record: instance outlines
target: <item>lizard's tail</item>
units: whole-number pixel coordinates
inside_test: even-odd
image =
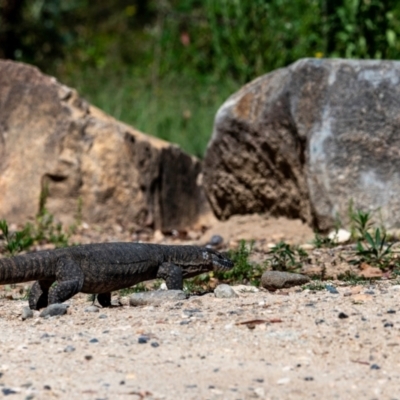
[[[43,253],[49,253],[47,252],[39,252],[8,258],[4,258],[0,259],[0,284],[7,284],[24,282],[41,279],[48,279],[51,274],[51,257],[43,257]]]

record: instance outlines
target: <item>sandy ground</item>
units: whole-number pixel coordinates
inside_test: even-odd
[[[68,315],[43,319],[36,312],[33,319],[21,321],[21,309],[28,304],[26,300],[0,299],[0,396],[16,399],[218,399],[400,399],[400,309],[398,302],[400,287],[394,279],[366,285],[354,286],[338,281],[330,282],[339,290],[337,295],[324,290],[311,291],[297,288],[270,293],[262,289],[254,293],[245,292],[232,299],[218,299],[211,293],[201,296],[192,296],[188,300],[168,302],[160,306],[129,307],[127,298],[120,298],[124,306],[92,312],[84,311],[91,304],[87,295],[79,294],[69,301]],[[191,240],[204,244],[212,234],[221,234],[228,244],[243,238],[269,243],[284,240],[299,244],[308,242],[313,236],[312,231],[297,221],[265,220],[261,216],[249,218],[249,224],[241,217],[235,221],[220,225]],[[117,238],[129,240],[128,234],[118,233],[102,240]],[[87,241],[100,241],[102,235],[92,234]]]

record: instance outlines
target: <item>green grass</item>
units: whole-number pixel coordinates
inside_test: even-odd
[[[194,77],[181,75],[175,73],[158,80],[152,81],[150,77],[136,74],[127,70],[122,71],[98,70],[87,69],[59,78],[64,83],[77,89],[81,96],[91,103],[117,119],[129,124],[146,133],[177,144],[184,150],[201,158],[212,133],[214,117],[218,109],[225,100],[241,86],[230,80],[219,81],[211,76],[207,77],[198,76]]]

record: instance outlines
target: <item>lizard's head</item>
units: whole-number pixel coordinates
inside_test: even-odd
[[[204,248],[203,251],[203,257],[205,260],[209,260],[213,267],[213,270],[222,272],[231,269],[234,265],[233,261],[232,261],[226,256],[225,255],[214,250],[209,248]]]

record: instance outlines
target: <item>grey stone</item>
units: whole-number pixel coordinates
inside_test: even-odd
[[[232,287],[226,284],[219,284],[214,290],[215,297],[220,298],[234,298],[238,297],[238,296],[234,290],[233,291]]]
[[[132,306],[157,305],[165,302],[166,301],[179,301],[184,300],[188,298],[187,294],[180,290],[168,290],[166,291],[153,291],[136,293],[132,294],[129,300],[129,304]]]
[[[63,315],[67,313],[67,308],[70,306],[66,304],[61,304],[55,303],[57,304],[52,304],[46,308],[40,313],[40,317],[44,318],[48,317],[55,316]]]
[[[25,320],[29,318],[33,318],[33,311],[27,306],[22,309],[22,313],[21,316],[22,320]]]
[[[275,290],[283,288],[287,288],[304,284],[310,281],[309,277],[301,274],[285,272],[286,271],[265,271],[261,278],[261,286],[271,291],[275,291]]]
[[[389,228],[400,227],[400,134],[400,102],[400,62],[383,60],[303,59],[285,68],[279,69],[254,80],[232,95],[220,108],[215,118],[213,134],[208,146],[204,161],[204,183],[211,205],[218,217],[226,219],[232,215],[262,212],[272,215],[299,218],[321,229],[332,229],[338,219],[345,224],[349,221],[349,202],[353,201],[354,209],[379,210],[380,223]]]
[[[96,313],[99,312],[99,307],[92,305],[93,306],[86,307],[84,311],[87,312],[92,312]]]

